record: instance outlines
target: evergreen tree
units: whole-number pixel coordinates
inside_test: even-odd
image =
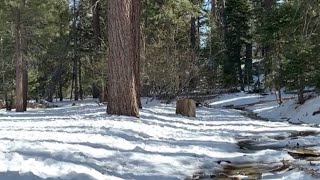
[[[137,43],[140,43],[139,39],[136,35],[136,32],[139,28],[139,20],[140,14],[139,10],[140,3],[136,1],[126,0],[117,0],[113,1],[109,1],[108,22],[108,42],[109,46],[108,59],[108,104],[107,111],[109,114],[120,115],[125,115],[139,117],[138,99],[137,84],[141,81],[137,75],[136,63],[139,61],[139,57],[136,53],[140,52],[139,45],[137,47]]]
[[[226,85],[231,85],[240,84],[243,90],[244,87],[243,74],[241,66],[242,64],[241,56],[242,48],[246,43],[249,37],[250,29],[249,25],[250,15],[250,10],[249,5],[247,0],[227,0],[226,3],[225,13],[226,19],[226,27],[225,42],[227,50],[226,54],[227,56],[224,62],[224,76]],[[238,72],[233,72],[236,70]]]

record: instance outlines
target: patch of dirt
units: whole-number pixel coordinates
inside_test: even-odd
[[[267,164],[263,164],[253,163],[251,164],[233,164],[225,165],[223,171],[219,173],[218,174],[215,179],[219,180],[228,179],[248,179],[253,180],[262,179],[262,175],[266,173],[274,173],[289,170],[291,166],[287,163]]]
[[[292,156],[292,157],[296,159],[300,159],[310,161],[319,161],[320,159],[320,152],[316,150],[308,148],[303,147],[299,147],[297,148],[289,149],[287,150],[288,154]]]
[[[195,173],[191,178],[185,179],[188,180],[202,180],[206,179],[219,180],[238,180],[242,179],[255,180],[262,179],[262,175],[266,173],[274,173],[286,171],[292,169],[289,162],[285,161],[284,162],[280,162],[275,164],[263,164],[256,163],[234,164],[230,164],[222,165],[222,168],[223,167],[221,171],[217,171],[210,175],[203,173]]]
[[[320,132],[316,131],[299,131],[295,132],[292,132],[290,136],[289,137],[289,138],[294,139],[298,139],[300,137],[315,136],[320,134]]]

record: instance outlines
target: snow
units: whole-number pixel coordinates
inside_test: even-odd
[[[233,163],[270,163],[279,164],[283,159],[293,161],[295,160],[283,150],[274,149],[273,147],[292,147],[297,143],[310,146],[315,145],[319,142],[320,138],[316,135],[293,139],[289,137],[293,132],[306,131],[320,132],[319,128],[313,127],[292,125],[285,122],[270,122],[250,119],[237,110],[214,108],[197,108],[197,118],[188,118],[176,115],[174,104],[161,104],[155,101],[144,104],[140,119],[121,116],[110,116],[105,113],[106,106],[99,106],[92,100],[76,102],[76,106],[71,106],[72,102],[64,102],[56,108],[42,109],[31,109],[25,113],[20,113],[0,111],[0,179],[25,179],[29,180],[48,179],[101,179],[184,179],[191,176],[198,171],[211,174],[224,168],[218,161],[229,161]],[[313,178],[306,173],[296,170],[285,172],[262,175],[270,179],[290,179]],[[239,149],[238,142],[244,139],[257,140],[257,146],[267,146],[262,150],[247,153]],[[239,99],[219,103],[215,105],[224,105],[231,102],[239,102]],[[256,95],[253,95],[243,99],[251,103]],[[276,136],[283,136],[283,140],[275,141]],[[241,99],[241,95],[234,97]]]
[[[319,114],[315,115],[313,115],[313,113],[320,110],[320,97],[315,97],[311,99],[306,101],[305,104],[301,105],[297,104],[297,100],[296,99],[292,99],[288,101],[287,101],[281,105],[280,106],[273,102],[257,105],[250,108],[254,112],[258,113],[258,115],[264,118],[267,118],[274,121],[285,120],[294,123],[320,124],[320,116]]]
[[[293,123],[299,123],[316,124],[320,124],[320,116],[319,114],[315,115],[313,115],[313,113],[320,110],[320,97],[316,97],[306,101],[304,105],[298,105],[296,99],[293,99],[279,106],[277,106],[271,103],[264,105],[267,106],[263,109],[254,107],[254,111],[259,113],[259,116],[270,119],[271,120],[279,120],[279,116],[281,119],[286,120]]]
[[[320,96],[316,96],[309,99],[302,105],[297,104],[297,96],[293,94],[282,94],[284,103],[280,105],[277,102],[274,94],[265,95],[255,94],[247,94],[243,92],[239,92],[241,93],[223,94],[210,101],[209,104],[214,107],[238,106],[246,107],[246,109],[251,111],[258,115],[258,116],[271,121],[287,121],[292,123],[301,124],[320,124],[320,114],[313,115],[313,113],[320,110]],[[305,95],[306,96],[310,96],[310,93]]]
[[[249,105],[258,103],[274,101],[276,100],[276,98],[275,94],[264,95],[258,94],[248,94],[244,92],[241,92],[237,93],[223,94],[208,102],[210,106],[217,107],[223,107],[232,105],[235,106]],[[283,94],[283,98],[286,99],[294,98],[297,95],[289,94]]]

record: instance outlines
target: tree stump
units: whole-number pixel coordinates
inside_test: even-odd
[[[177,101],[176,106],[176,114],[179,114],[183,116],[192,117],[196,117],[196,105],[194,100],[190,99],[181,99]]]

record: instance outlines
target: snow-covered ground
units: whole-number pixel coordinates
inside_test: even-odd
[[[166,105],[156,102],[148,103],[142,111],[140,119],[128,117],[110,116],[105,113],[106,107],[97,105],[94,101],[82,101],[73,106],[69,103],[64,103],[62,107],[47,109],[35,109],[21,114],[13,112],[0,111],[0,179],[36,180],[41,179],[74,179],[78,180],[95,179],[101,180],[112,179],[184,179],[198,173],[214,174],[223,171],[224,165],[221,161],[234,164],[253,163],[266,164],[270,166],[274,164],[281,164],[281,160],[296,161],[283,148],[294,148],[298,144],[302,146],[313,146],[318,145],[320,129],[304,126],[291,125],[285,122],[269,122],[254,120],[242,115],[240,111],[216,108],[203,108],[197,109],[197,118],[188,118],[175,115],[175,109],[173,104]],[[261,174],[264,179],[314,179],[310,174],[298,169],[283,171]],[[260,150],[247,152],[240,149],[239,141],[248,140],[255,142],[255,146],[265,147]],[[306,136],[293,138],[292,134],[298,131],[314,132]],[[318,165],[313,168],[320,169]]]
[[[244,92],[241,92],[239,93],[222,94],[222,95],[216,97],[216,98],[209,101],[208,102],[212,107],[216,107],[221,108],[219,107],[224,107],[232,105],[234,106],[249,105],[257,103],[260,103],[274,101],[276,102],[276,98],[275,94],[264,95],[256,94],[248,94]],[[283,94],[283,98],[286,99],[290,99],[296,97],[296,95],[292,94]]]
[[[264,103],[255,105],[256,106],[248,107],[248,109],[249,109],[256,113],[261,117],[266,118],[273,121],[285,120],[294,123],[299,123],[316,124],[320,124],[320,114],[313,114],[316,112],[320,110],[320,97],[315,97],[313,98],[308,100],[302,105],[297,104],[297,100],[296,99],[292,99],[287,101],[281,105],[280,106],[275,102]]]
[[[209,104],[213,107],[219,107],[217,108],[232,106],[239,106],[246,107],[246,109],[250,110],[259,116],[263,118],[267,119],[271,121],[287,121],[292,123],[303,124],[320,124],[320,96],[314,96],[310,99],[306,100],[306,102],[302,105],[297,104],[297,96],[294,94],[287,94],[283,93],[283,104],[279,105],[274,94],[265,95],[255,94],[248,94],[241,92],[242,93],[223,94],[219,96],[214,99],[209,101]],[[305,95],[309,97],[309,94]]]

